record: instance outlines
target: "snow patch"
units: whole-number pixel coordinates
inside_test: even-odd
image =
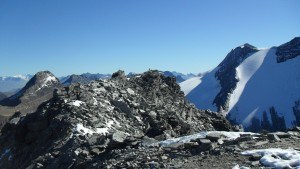
[[[134,95],[136,93],[130,88],[128,88],[127,91],[130,95]]]
[[[260,163],[265,166],[267,167],[278,168],[295,168],[300,169],[300,151],[297,151],[293,149],[284,149],[276,148],[272,148],[270,149],[266,149],[254,150],[242,152],[242,155],[248,155],[259,154],[263,156],[260,160]]]
[[[235,166],[231,169],[251,169],[248,167],[241,166],[241,167],[238,165]]]
[[[92,100],[93,98],[93,105],[96,106],[98,105],[98,103],[97,99],[93,97]]]
[[[109,129],[112,129],[114,124],[118,125],[117,126],[121,125],[114,119],[109,121],[104,125],[107,127],[101,128],[94,128],[94,129],[83,126],[83,124],[81,123],[79,123],[74,127],[73,132],[76,133],[78,133],[74,135],[84,135],[88,134],[92,135],[95,134],[99,134],[104,135],[109,133]],[[73,134],[71,134],[70,138],[74,137],[73,136]]]
[[[85,102],[77,100],[73,101],[68,104],[71,105],[78,107],[82,104],[85,104]]]
[[[50,76],[47,77],[42,84],[36,91],[38,91],[45,87],[49,87],[50,84],[51,86],[52,82],[57,82],[57,81],[56,77],[50,75]]]

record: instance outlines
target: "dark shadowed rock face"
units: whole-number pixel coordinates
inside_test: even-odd
[[[143,168],[142,164],[148,164],[147,155],[153,153],[145,151],[143,145],[155,143],[158,140],[190,134],[205,130],[232,130],[232,127],[226,119],[220,115],[211,112],[199,110],[185,100],[184,96],[176,82],[175,78],[165,77],[157,71],[149,71],[145,73],[125,80],[122,75],[109,80],[99,80],[83,85],[71,85],[68,92],[64,88],[60,88],[54,92],[54,98],[41,105],[36,112],[25,116],[19,113],[12,117],[2,130],[2,134],[0,138],[0,152],[7,152],[0,160],[0,168],[24,168],[28,167],[35,168],[41,167],[48,168],[104,168],[109,160],[119,158],[124,149],[138,151],[143,154],[138,157],[130,152],[124,160],[141,162],[135,168]]]
[[[297,37],[291,40],[291,41],[284,44],[278,47],[276,53],[277,57],[277,61],[278,63],[285,62],[287,60],[292,59],[298,56],[300,56],[300,37]]]
[[[0,101],[6,98],[7,96],[3,93],[0,92]]]
[[[232,50],[226,57],[218,66],[219,68],[215,75],[215,76],[219,81],[221,86],[221,90],[217,95],[214,100],[214,103],[217,107],[219,112],[222,112],[223,110],[227,111],[228,107],[228,103],[230,95],[235,88],[238,81],[238,79],[236,79],[236,71],[235,69],[251,54],[258,51],[258,49],[254,46],[247,44],[242,45],[244,46],[240,46]]]

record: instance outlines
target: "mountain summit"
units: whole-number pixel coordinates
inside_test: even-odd
[[[215,69],[196,79],[181,83],[182,86],[188,99],[201,109],[209,109],[225,114],[233,123],[243,124],[247,130],[257,131],[262,129],[273,130],[282,130],[300,123],[300,112],[299,108],[300,92],[300,38],[298,37],[278,47],[274,47],[267,49],[258,49],[252,45],[246,44],[238,47],[231,51],[219,65]],[[188,84],[194,85],[190,89]]]
[[[26,116],[14,115],[2,130],[0,152],[8,152],[0,157],[0,168],[37,168],[41,165],[45,168],[85,168],[102,168],[109,166],[116,168],[126,165],[130,168],[145,168],[146,163],[143,157],[146,153],[145,147],[158,145],[158,141],[202,131],[219,130],[226,131],[234,129],[223,116],[207,111],[199,110],[187,102],[175,78],[163,76],[159,71],[150,71],[127,79],[123,70],[113,74],[112,79],[92,81],[91,83],[80,85],[76,84],[55,90],[54,98],[41,105],[37,111]],[[123,155],[130,155],[134,153],[141,154],[132,159],[138,164],[127,164],[127,158],[122,158]],[[150,154],[160,157],[157,151]]]

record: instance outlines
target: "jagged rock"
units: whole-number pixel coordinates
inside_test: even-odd
[[[199,150],[202,151],[206,151],[212,149],[213,146],[212,145],[211,141],[208,139],[199,139],[198,142],[200,146],[199,145]]]
[[[143,144],[141,145],[145,147],[146,146],[154,145],[155,143],[159,143],[158,142],[156,139],[147,137],[146,135],[142,140],[141,144]]]
[[[226,138],[221,134],[217,133],[210,133],[205,137],[208,139],[213,142],[216,142],[222,138]]]
[[[249,159],[249,160],[254,161],[259,161],[262,157],[262,155],[260,154],[254,154],[250,156]]]
[[[269,140],[277,142],[278,141],[280,141],[280,138],[275,134],[269,133],[267,136]]]
[[[280,138],[288,138],[292,136],[288,133],[284,132],[274,132],[276,133],[272,133],[278,136]]]
[[[126,138],[129,135],[124,132],[120,131],[117,131],[115,132],[111,135],[111,139],[109,145],[109,147],[115,148],[119,148],[119,146],[123,146],[125,144],[124,142]]]
[[[197,142],[186,142],[188,143],[184,143],[184,148],[187,149],[191,149],[198,148],[199,147],[199,143]]]
[[[116,79],[125,80],[126,78],[125,72],[121,70],[118,71],[112,74],[112,78]]]

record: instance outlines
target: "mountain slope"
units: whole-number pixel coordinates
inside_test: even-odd
[[[70,85],[74,83],[86,84],[90,82],[90,81],[92,81],[87,78],[80,75],[73,75],[75,74],[71,75],[68,79],[63,82],[63,85],[67,86]]]
[[[300,124],[300,111],[299,107],[300,93],[300,56],[300,38],[296,38],[291,41],[278,47],[274,47],[269,49],[258,49],[248,45],[244,45],[235,49],[230,52],[221,64],[212,71],[204,75],[201,79],[199,85],[186,91],[187,98],[199,108],[204,109],[210,109],[222,113],[234,122],[243,125],[248,130],[258,130],[262,129],[275,130],[284,130],[288,127],[292,127],[296,124]],[[180,85],[185,89],[189,87],[183,85],[188,82],[184,82]],[[245,48],[249,48],[249,50],[243,51]]]
[[[50,99],[53,95],[53,91],[56,87],[60,87],[61,85],[59,81],[51,72],[47,71],[41,71],[43,72],[39,72],[32,77],[25,86],[19,92],[12,96],[0,101],[0,122],[2,123],[10,117],[16,112],[19,112],[23,114],[30,113],[36,110],[39,105],[44,102]]]
[[[43,97],[48,94],[52,92],[54,88],[60,85],[59,81],[51,72],[47,71],[41,71],[43,72],[39,72],[32,77],[25,86],[19,92],[12,96],[0,102],[0,105],[7,106],[16,106],[21,103],[23,102],[24,103],[29,102],[33,100],[38,99],[43,96]]]

